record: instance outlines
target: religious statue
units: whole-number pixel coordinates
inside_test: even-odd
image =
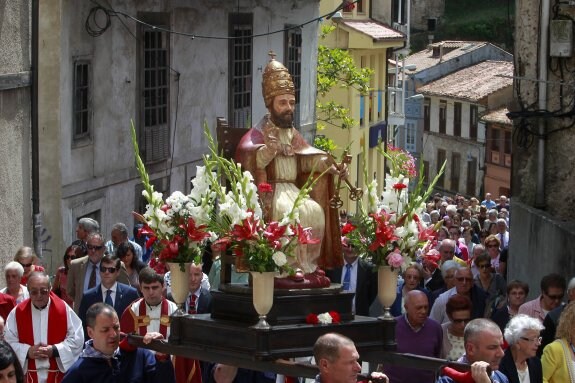
[[[335,194],[334,176],[347,177],[347,169],[338,168],[330,155],[309,145],[293,125],[293,119],[295,104],[295,87],[287,68],[275,59],[270,51],[271,58],[263,73],[262,87],[265,104],[269,112],[243,136],[236,150],[236,160],[241,163],[242,168],[251,172],[256,184],[269,183],[273,188],[273,197],[264,202],[265,221],[281,220],[284,214],[290,211],[301,187],[313,171],[318,176],[326,170],[330,170],[319,178],[308,198],[300,208],[299,215],[302,227],[311,227],[313,238],[321,240],[314,244],[298,244],[296,256],[291,265],[298,271],[295,276],[276,280],[276,287],[282,288],[313,287],[322,287],[329,286],[330,282],[321,268],[340,267],[343,261],[337,208],[330,207],[330,197]]]

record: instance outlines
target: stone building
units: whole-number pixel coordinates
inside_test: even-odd
[[[499,108],[511,100],[512,86],[513,63],[504,61],[484,61],[447,75],[418,88],[417,92],[424,95],[424,114],[423,157],[425,167],[432,177],[438,173],[443,163],[447,161],[445,172],[436,185],[436,188],[450,194],[460,194],[470,196],[479,196],[483,194],[483,186],[485,142],[485,126],[479,120],[479,116]]]
[[[31,11],[32,1],[4,1],[0,13],[0,133],[2,137],[0,141],[0,220],[0,269],[3,270],[4,265],[12,259],[17,249],[23,245],[33,246],[32,196],[32,133],[31,128],[32,120],[31,97],[32,93],[31,50]],[[0,286],[5,286],[3,273]]]
[[[573,166],[575,159],[575,131],[573,127],[573,101],[575,96],[573,87],[569,86],[575,79],[575,72],[563,69],[575,66],[570,35],[561,35],[561,28],[571,30],[573,21],[562,22],[575,16],[575,10],[569,5],[557,5],[553,2],[527,0],[516,3],[515,52],[517,67],[515,75],[514,93],[515,103],[510,108],[513,125],[513,151],[511,192],[512,196],[509,277],[524,280],[531,285],[532,297],[540,293],[537,287],[542,276],[551,272],[559,272],[567,278],[575,277],[575,259],[570,245],[575,239],[575,174]]]
[[[510,191],[512,154],[512,122],[507,116],[508,110],[506,107],[502,107],[488,112],[479,119],[485,124],[486,133],[485,156],[484,169],[485,167],[484,185],[485,193],[491,193],[493,196],[510,195]]]
[[[207,2],[135,0],[123,1],[111,0],[99,8],[94,1],[41,2],[40,98],[45,100],[38,111],[42,126],[40,137],[41,191],[40,205],[45,227],[52,239],[52,269],[59,264],[63,250],[75,237],[74,229],[78,218],[89,216],[97,219],[105,236],[109,236],[111,227],[115,222],[125,222],[131,230],[133,224],[132,211],[143,211],[142,188],[135,168],[130,132],[131,121],[135,122],[141,153],[156,190],[168,194],[175,190],[186,192],[208,146],[202,129],[205,121],[214,133],[217,117],[225,117],[234,127],[246,127],[259,120],[266,112],[261,92],[261,73],[269,60],[268,51],[273,50],[294,75],[298,90],[298,125],[303,132],[314,132],[314,122],[318,27],[319,1],[288,1],[254,0],[238,2],[211,0]]]

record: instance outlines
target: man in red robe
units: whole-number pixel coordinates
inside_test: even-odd
[[[19,359],[25,373],[27,382],[36,383],[57,383],[61,381],[64,374],[78,358],[82,350],[84,339],[82,324],[79,318],[67,304],[51,292],[49,277],[43,272],[32,272],[28,280],[28,287],[30,298],[20,303],[8,316],[6,326],[5,340],[11,345]]]

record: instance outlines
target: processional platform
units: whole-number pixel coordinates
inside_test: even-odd
[[[237,356],[241,358],[248,357],[262,361],[267,361],[312,355],[313,346],[318,337],[329,332],[337,332],[350,338],[354,341],[359,352],[394,351],[396,346],[395,339],[395,321],[387,321],[369,317],[355,316],[351,312],[353,293],[342,292],[339,284],[332,284],[330,288],[302,290],[275,290],[273,307],[266,318],[271,327],[267,329],[258,329],[251,327],[258,322],[258,316],[252,304],[251,288],[243,285],[226,285],[222,290],[212,292],[212,313],[177,316],[172,317],[170,341],[170,345],[198,348],[211,352]],[[306,324],[306,316],[312,313],[317,314],[334,311],[340,315],[341,322],[328,324]]]

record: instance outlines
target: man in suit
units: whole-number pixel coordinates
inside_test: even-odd
[[[185,311],[189,314],[207,314],[211,312],[211,295],[208,289],[203,288],[201,284],[203,276],[202,265],[193,263],[189,267],[189,277],[188,281],[189,293],[185,303]],[[200,363],[198,360],[179,356],[174,357],[174,364],[176,377],[176,381],[182,382],[202,383],[202,364],[206,367],[206,364]]]
[[[86,313],[89,307],[96,303],[103,302],[113,307],[118,315],[121,316],[126,308],[134,301],[139,298],[138,293],[136,289],[125,284],[117,282],[119,276],[121,271],[121,260],[114,255],[106,253],[103,257],[100,263],[100,275],[101,283],[94,288],[88,290],[83,296],[79,307],[78,314],[83,323],[86,340],[90,339],[87,332]]]
[[[326,274],[333,283],[341,283],[344,291],[352,292],[356,293],[353,300],[352,310],[358,315],[365,316],[369,316],[369,309],[377,294],[377,276],[373,271],[373,266],[367,262],[359,258],[358,254],[352,245],[348,244],[347,240],[345,237],[342,241],[342,249],[344,261],[344,266],[336,269],[326,270]]]
[[[69,296],[73,298],[74,302],[74,311],[78,313],[80,303],[85,292],[101,283],[99,270],[101,261],[105,251],[104,240],[100,233],[94,232],[88,235],[86,248],[88,252],[87,256],[72,260],[69,269],[67,283],[67,291]],[[129,285],[129,278],[123,266],[117,281]]]

